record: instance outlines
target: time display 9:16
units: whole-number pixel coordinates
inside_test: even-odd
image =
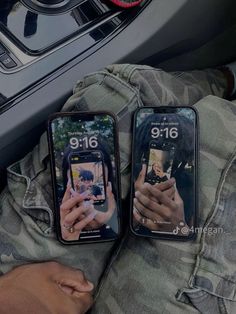
[[[92,136],[90,137],[86,136],[84,137],[79,139],[75,137],[70,138],[70,145],[72,149],[76,149],[81,148],[85,149],[94,148],[98,147],[98,140],[96,136]]]
[[[178,129],[176,127],[160,129],[157,127],[153,127],[151,130],[151,137],[157,139],[155,138],[161,137],[175,139],[178,137]]]

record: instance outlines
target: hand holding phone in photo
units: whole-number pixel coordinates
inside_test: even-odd
[[[80,242],[85,242],[104,241],[116,239],[119,235],[120,231],[119,210],[119,189],[117,143],[117,137],[114,117],[107,113],[65,113],[63,114],[58,114],[49,121],[49,129],[50,147],[52,154],[52,168],[54,184],[54,192],[59,240],[66,244]]]
[[[196,183],[197,159],[197,132],[196,128],[197,120],[195,111],[191,108],[181,107],[174,108],[170,107],[146,107],[138,110],[135,116],[133,150],[133,157],[132,180],[133,184],[132,191],[131,216],[131,230],[137,235],[141,236],[180,239],[191,239],[196,221],[196,206],[197,202]]]
[[[151,141],[149,150],[147,166],[147,171],[145,181],[153,185],[163,182],[167,181],[171,177],[171,173],[173,161],[174,154],[175,150],[175,146],[173,145],[163,144],[160,148],[159,145],[155,141]]]
[[[92,200],[97,205],[104,203],[106,198],[106,191],[105,186],[106,182],[105,177],[105,171],[104,160],[103,155],[101,151],[83,151],[77,154],[73,153],[69,156],[70,169],[71,173],[71,180],[73,189],[78,193],[87,197],[88,200]]]

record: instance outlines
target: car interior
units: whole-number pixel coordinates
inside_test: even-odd
[[[218,66],[235,60],[236,52],[236,43],[234,39],[236,34],[236,5],[235,0],[146,0],[139,5],[128,9],[117,6],[109,0],[1,0],[0,5],[0,160],[1,189],[5,184],[5,170],[7,166],[24,156],[37,142],[41,134],[45,131],[47,118],[52,113],[60,110],[66,100],[72,93],[73,86],[87,74],[99,70],[112,63],[127,63],[144,64],[165,69],[169,71],[200,69],[207,67]]]

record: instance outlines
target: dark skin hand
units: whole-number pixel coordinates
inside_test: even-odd
[[[146,165],[143,165],[142,169],[135,183],[135,197],[133,201],[134,205],[133,215],[135,221],[151,230],[164,230],[173,231],[181,222],[186,227],[184,212],[184,205],[182,200],[175,186],[175,180],[176,179],[172,178],[162,183],[155,185],[151,185],[144,181],[146,172]]]
[[[55,262],[42,263],[20,266],[19,266],[0,278],[0,314],[24,314],[28,313],[37,314],[84,314],[92,306],[93,300],[92,298],[93,284],[87,280],[82,272],[73,268],[67,267]]]
[[[172,199],[174,198],[175,192],[176,191],[174,185],[175,187],[175,180],[176,179],[172,178],[168,180],[159,184],[155,185],[155,188],[164,193],[164,194]],[[144,183],[145,184],[147,184],[148,183],[145,183],[146,167],[145,163],[144,165],[143,163],[142,169],[136,181],[135,182],[135,191],[142,191]],[[155,197],[152,199],[155,200]]]

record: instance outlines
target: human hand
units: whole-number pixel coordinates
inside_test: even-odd
[[[134,201],[133,199],[134,207],[133,214],[134,218],[134,222],[139,223],[144,226],[151,230],[159,230],[172,231],[180,224],[187,226],[185,222],[184,210],[184,206],[183,201],[180,196],[175,186],[175,180],[176,179],[172,178],[162,183],[154,185],[144,182],[146,170],[146,165],[143,165],[142,169],[138,178],[135,183],[135,187],[136,191]]]
[[[68,186],[64,195],[60,208],[60,221],[62,238],[67,241],[78,240],[80,236],[81,231],[93,220],[96,214],[92,201],[85,202],[85,199],[87,199],[87,194],[79,194],[75,192],[71,198],[71,188],[72,187]]]
[[[159,230],[163,229],[167,231],[172,231],[180,224],[187,226],[185,222],[184,209],[184,205],[182,200],[177,190],[176,189],[174,199],[172,199],[163,192],[159,190],[156,186],[153,186],[148,183],[145,183],[142,191],[136,191],[134,201],[134,209],[133,211],[134,219],[141,224],[151,230]]]
[[[154,185],[158,190],[162,191],[166,195],[173,199],[175,194],[175,186],[174,188],[175,183],[175,179],[173,178],[164,182],[158,183]],[[139,175],[135,182],[134,187],[135,185],[135,191],[141,191],[145,182],[146,171],[147,167],[146,164],[143,164]]]
[[[112,191],[112,185],[109,181],[106,187],[106,195],[108,208],[106,212],[103,212],[96,210],[96,214],[93,220],[87,225],[85,229],[98,229],[110,220],[113,214],[116,209],[116,203],[113,192]]]
[[[93,301],[92,296],[93,284],[86,279],[83,273],[79,270],[67,267],[55,262],[42,263],[20,266],[19,266],[0,278],[0,314],[23,314],[27,313],[42,314],[84,314],[91,306]]]

